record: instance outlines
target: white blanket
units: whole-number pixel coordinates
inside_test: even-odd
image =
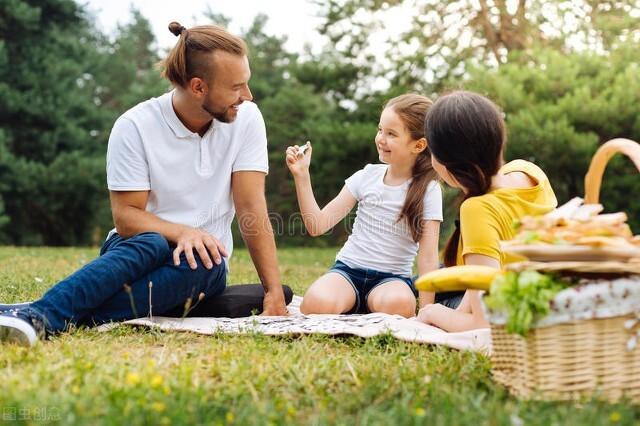
[[[332,335],[349,334],[366,338],[390,332],[397,339],[410,342],[444,345],[455,349],[477,351],[489,354],[491,350],[490,330],[488,328],[456,333],[448,333],[438,328],[424,324],[414,319],[407,319],[398,315],[392,315],[377,313],[362,315],[302,315],[299,310],[302,298],[295,295],[289,307],[290,316],[255,316],[243,318],[208,318],[203,317],[175,318],[162,317],[142,318],[128,321],[123,324],[152,327],[157,327],[162,330],[187,331],[203,334],[228,333],[237,334],[258,332],[267,335],[302,334],[311,334],[315,333]],[[107,330],[118,324],[110,324],[101,326],[101,330]]]

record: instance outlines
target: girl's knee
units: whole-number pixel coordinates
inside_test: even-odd
[[[375,297],[369,300],[369,307],[371,311],[376,312],[399,315],[406,317],[411,317],[415,315],[416,305],[416,300],[411,292],[385,292],[385,294],[380,294],[379,297]]]
[[[339,314],[343,312],[336,298],[331,295],[320,293],[322,292],[308,292],[304,297],[300,307],[301,314]]]

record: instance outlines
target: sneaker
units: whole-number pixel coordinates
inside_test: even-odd
[[[0,342],[13,343],[24,346],[34,346],[38,340],[35,328],[28,322],[18,317],[15,312],[9,313],[5,312],[0,314]]]
[[[31,302],[22,302],[24,303],[6,304],[0,304],[0,313],[16,309],[21,309],[28,308],[31,304]]]

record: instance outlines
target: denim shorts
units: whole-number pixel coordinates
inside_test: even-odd
[[[401,281],[407,284],[415,296],[418,296],[411,277],[368,269],[362,269],[352,268],[339,260],[338,259],[328,272],[334,272],[343,276],[352,286],[356,295],[356,302],[353,308],[348,314],[360,314],[369,313],[367,299],[373,289],[382,284],[391,281]]]

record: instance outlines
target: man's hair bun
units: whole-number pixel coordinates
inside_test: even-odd
[[[181,35],[183,31],[186,31],[187,29],[179,23],[174,21],[170,23],[168,27],[169,31],[175,35],[177,37]]]

